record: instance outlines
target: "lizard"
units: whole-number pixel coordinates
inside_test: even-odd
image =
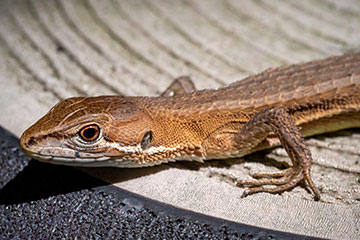
[[[209,159],[237,158],[258,151],[282,145],[293,163],[288,169],[271,172],[254,173],[251,180],[238,179],[237,186],[247,187],[241,197],[260,192],[279,193],[293,188],[304,181],[314,194],[314,200],[320,200],[320,194],[311,177],[311,168],[312,156],[304,137],[347,128],[360,127],[360,52],[355,52],[308,62],[272,68],[220,88],[214,89],[196,90],[194,83],[189,77],[179,77],[159,96],[119,96],[73,97],[60,101],[45,115],[23,133],[20,139],[20,147],[29,157],[47,162],[75,166],[132,168],[152,166],[179,160],[189,160],[202,162]]]

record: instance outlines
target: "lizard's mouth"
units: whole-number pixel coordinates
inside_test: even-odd
[[[64,165],[79,166],[95,166],[93,167],[107,166],[112,165],[108,161],[113,158],[99,154],[94,154],[78,152],[71,149],[64,148],[60,147],[41,147],[25,148],[20,144],[22,150],[30,157],[39,161],[51,163]],[[116,162],[121,162],[121,159],[117,159]]]
[[[162,161],[148,162],[140,162],[133,159],[122,158],[118,156],[107,156],[102,153],[93,153],[77,151],[69,148],[63,147],[46,146],[46,147],[36,145],[30,147],[22,141],[20,141],[20,146],[23,152],[28,156],[32,158],[40,161],[54,164],[63,165],[85,167],[110,167],[131,168],[135,168],[153,166],[162,163]],[[165,159],[164,162],[168,162]]]

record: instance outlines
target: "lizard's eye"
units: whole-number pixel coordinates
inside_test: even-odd
[[[152,140],[152,131],[149,131],[145,133],[142,139],[140,144],[142,149],[145,150],[149,148]]]
[[[100,133],[100,128],[96,125],[90,125],[83,127],[79,132],[79,137],[80,135],[81,139],[87,142],[91,142],[95,140],[99,137]]]

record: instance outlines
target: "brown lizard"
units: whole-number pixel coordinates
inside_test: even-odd
[[[303,137],[348,128],[360,126],[360,53],[350,53],[310,62],[271,69],[218,89],[196,91],[193,83],[189,78],[183,77],[175,80],[160,97],[130,97],[118,96],[76,97],[62,100],[37,122],[23,133],[20,142],[22,150],[31,157],[43,161],[59,164],[98,167],[103,166],[122,167],[145,167],[178,160],[199,160],[240,157],[256,151],[276,146],[281,144],[286,150],[292,162],[292,167],[278,172],[253,174],[254,180],[239,180],[238,185],[247,186],[243,196],[259,192],[279,193],[294,187],[303,179],[313,192],[316,199],[320,199],[320,195],[312,180],[310,173],[312,158],[311,153]]]

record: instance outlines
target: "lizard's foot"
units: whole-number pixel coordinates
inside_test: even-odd
[[[310,150],[301,134],[300,130],[295,124],[294,120],[286,108],[282,106],[265,108],[254,115],[240,130],[235,139],[239,149],[249,147],[249,142],[251,146],[256,146],[262,142],[269,134],[274,133],[280,141],[291,159],[293,167],[284,171],[273,173],[258,173],[253,176],[260,179],[252,180],[238,181],[238,185],[243,186],[248,186],[249,188],[244,192],[243,197],[254,193],[261,192],[277,193],[291,189],[297,185],[300,181],[304,180],[309,185],[310,189],[314,192],[315,200],[319,200],[320,196],[311,178],[310,173],[312,158]],[[273,187],[263,187],[266,185],[276,185]]]
[[[257,178],[253,180],[242,180],[236,179],[236,186],[245,186],[249,188],[243,192],[242,197],[245,197],[252,194],[260,192],[279,193],[294,188],[300,181],[305,180],[315,195],[315,200],[320,200],[320,195],[311,178],[309,170],[301,168],[301,165],[296,167],[292,167],[285,170],[274,172],[262,172],[253,174],[252,177]],[[275,185],[275,187],[264,187],[267,185]]]

